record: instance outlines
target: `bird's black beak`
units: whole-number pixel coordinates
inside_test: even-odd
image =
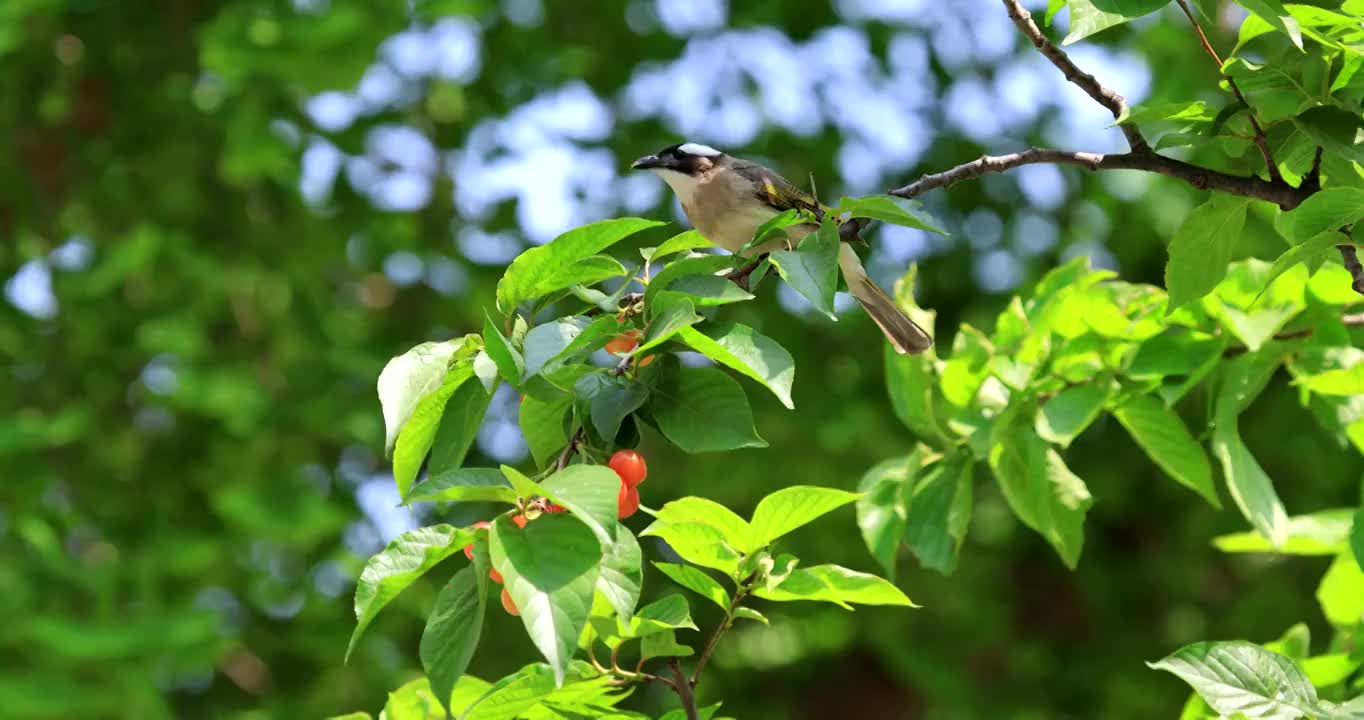
[[[665,163],[656,155],[647,155],[632,162],[631,169],[649,169],[663,167]]]

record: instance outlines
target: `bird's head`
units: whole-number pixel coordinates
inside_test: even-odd
[[[724,153],[706,145],[688,142],[667,147],[654,154],[641,157],[632,164],[633,169],[649,170],[667,179],[671,175],[679,174],[691,177],[696,177],[709,170],[726,157]]]

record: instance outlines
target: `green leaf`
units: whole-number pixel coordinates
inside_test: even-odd
[[[1352,225],[1364,217],[1364,189],[1351,187],[1334,187],[1323,189],[1308,197],[1303,203],[1293,210],[1279,215],[1275,226],[1287,239],[1296,244],[1304,243],[1326,233],[1330,233]]]
[[[1354,514],[1352,525],[1350,532],[1350,546],[1357,563],[1364,570],[1364,505],[1362,505],[1358,511]]]
[[[548,477],[539,485],[540,493],[566,509],[589,527],[604,547],[614,546],[618,522],[618,499],[621,483],[619,476],[608,467],[599,465],[570,465]]]
[[[868,218],[896,225],[914,228],[945,236],[949,234],[934,225],[930,219],[915,212],[920,207],[918,203],[884,195],[858,198],[843,198],[837,212],[838,214],[849,213],[851,218]]]
[[[556,689],[556,673],[547,665],[538,663],[526,667],[515,673],[505,677],[493,684],[470,705],[460,720],[513,720],[520,717],[526,711],[538,705]]]
[[[919,462],[918,453],[883,461],[866,472],[859,483],[858,489],[862,494],[857,503],[858,524],[867,548],[892,580],[895,575],[897,550],[905,535],[907,512],[904,497],[918,469]]]
[[[1236,424],[1232,423],[1218,423],[1213,435],[1212,449],[1222,466],[1229,490],[1237,506],[1253,527],[1277,548],[1286,542],[1288,529],[1286,512],[1274,488],[1271,480],[1257,462],[1241,439]]]
[[[752,620],[760,622],[765,625],[770,625],[770,621],[761,613],[751,608],[745,606],[741,606],[734,609],[734,615],[736,618]]]
[[[1221,507],[1213,482],[1211,465],[1203,449],[1192,435],[1180,416],[1160,401],[1149,395],[1136,395],[1114,411],[1114,415],[1148,456],[1171,478],[1202,496],[1215,508]]]
[[[1169,296],[1167,315],[1176,309],[1209,293],[1225,275],[1236,244],[1240,239],[1249,200],[1214,193],[1210,200],[1189,213],[1176,231],[1169,247],[1169,258],[1165,275]]]
[[[485,322],[483,334],[485,346],[485,350],[497,367],[501,377],[516,387],[520,386],[525,370],[525,363],[521,355],[502,334],[497,325],[490,316],[485,316]]]
[[[793,226],[810,224],[812,220],[811,214],[797,209],[788,209],[770,218],[757,227],[753,235],[740,250],[738,254],[742,256],[747,256],[749,250],[780,240],[782,245],[789,246],[789,235],[784,229]]]
[[[883,353],[887,383],[887,390],[893,411],[903,424],[921,441],[937,444],[947,442],[947,436],[937,415],[936,404],[938,378],[934,369],[933,350],[919,355],[899,354],[888,344],[884,344]]]
[[[1070,9],[1070,31],[1061,44],[1068,45],[1101,31],[1154,11],[1167,4],[1170,0],[1070,0],[1068,4]]]
[[[631,621],[626,636],[631,637],[645,637],[649,635],[670,630],[685,629],[697,630],[696,626],[690,615],[689,605],[684,595],[672,593],[640,609]]]
[[[1067,566],[1073,569],[1077,565],[1083,545],[1083,520],[1093,501],[1085,484],[1069,470],[1059,454],[1049,447],[1031,428],[1017,425],[1002,433],[989,453],[989,463],[1009,505],[1024,524],[1041,534],[1056,550]]]
[[[768,545],[780,537],[815,520],[825,514],[857,500],[861,494],[831,488],[811,486],[790,486],[777,491],[765,497],[758,503],[751,521],[751,536],[746,549],[751,551]]]
[[[461,467],[475,439],[492,397],[481,383],[465,382],[459,386],[447,402],[431,445],[427,476],[435,476]]]
[[[748,548],[753,531],[749,523],[724,505],[705,498],[690,496],[666,503],[655,515],[659,523],[699,523],[711,526],[718,530],[726,543],[733,548],[741,550]]]
[[[695,230],[688,230],[673,236],[643,257],[647,260],[656,261],[673,254],[708,247],[715,247],[713,243]]]
[[[723,609],[728,609],[731,600],[728,592],[714,578],[702,571],[688,565],[673,563],[654,562],[653,565],[678,584],[710,600]]]
[[[907,510],[906,541],[911,550],[923,566],[946,575],[951,574],[955,569],[959,552],[967,532],[972,510],[972,472],[973,462],[969,454],[959,453],[947,457],[920,471],[918,479],[905,487]]]
[[[1096,419],[1109,397],[1109,384],[1100,380],[1065,389],[1045,402],[1041,407],[1035,422],[1036,431],[1045,440],[1066,447]]]
[[[406,532],[399,536],[368,560],[357,583],[354,605],[357,623],[349,642],[346,654],[347,661],[362,633],[382,609],[405,588],[441,561],[473,542],[475,534],[472,530],[442,524]]]
[[[403,425],[394,447],[393,456],[393,473],[400,497],[405,498],[420,471],[423,462],[432,446],[448,402],[454,394],[473,374],[472,361],[460,361],[445,377],[444,384],[437,390],[422,398],[411,415]]]
[[[1125,115],[1115,120],[1114,126],[1125,122],[1142,123],[1172,121],[1188,123],[1215,122],[1216,116],[1208,107],[1204,100],[1136,105],[1128,108]]]
[[[641,661],[659,657],[684,657],[692,655],[694,651],[689,647],[677,643],[675,631],[670,630],[647,635],[641,639],[640,648]]]
[[[634,353],[640,354],[669,340],[681,330],[703,320],[695,312],[695,306],[691,299],[684,295],[670,291],[658,293],[645,307],[649,308],[650,320],[644,339]]]
[[[565,427],[565,417],[572,404],[572,396],[568,395],[555,396],[552,400],[542,400],[528,394],[521,402],[518,421],[529,450],[538,467],[544,467],[568,442],[568,433]]]
[[[1336,557],[1319,585],[1316,595],[1323,612],[1329,622],[1334,626],[1350,628],[1364,621],[1364,572],[1349,552],[1343,552]]]
[[[685,452],[692,453],[723,451],[749,447],[766,447],[767,443],[757,434],[747,398],[739,384],[721,371],[713,368],[681,368],[665,375],[663,383],[652,393],[649,405],[659,429],[672,443]]]
[[[758,597],[773,601],[820,601],[833,603],[850,610],[852,604],[908,606],[918,607],[893,584],[877,576],[853,571],[836,565],[818,565],[807,568],[796,568],[775,588],[758,587],[753,594]]]
[[[668,293],[685,296],[698,307],[710,307],[751,300],[756,297],[725,277],[706,274],[689,274],[674,279],[668,285]]]
[[[1151,668],[1170,672],[1184,680],[1220,715],[1279,720],[1291,720],[1305,715],[1314,716],[1318,711],[1316,690],[1291,659],[1251,643],[1238,642],[1201,642],[1186,646],[1156,663],[1147,663]]]
[[[737,571],[739,554],[717,527],[699,522],[667,522],[659,520],[651,524],[640,535],[659,537],[680,557],[694,564],[718,570],[730,575]]]
[[[631,619],[641,591],[643,577],[642,566],[642,553],[637,540],[628,528],[622,525],[617,527],[615,542],[607,547],[601,561],[600,572],[595,588],[608,602],[620,617],[627,622]]]
[[[1312,68],[1306,61],[1293,62],[1283,61],[1264,64],[1253,62],[1242,57],[1232,57],[1224,63],[1224,74],[1236,82],[1260,121],[1267,124],[1289,119],[1319,104],[1316,91],[1310,89],[1304,72]],[[1317,55],[1305,57],[1314,62],[1323,62]]]
[[[644,299],[646,306],[661,292],[670,288],[672,284],[682,278],[695,275],[714,276],[717,272],[734,267],[735,257],[728,255],[702,255],[694,257],[683,258],[669,263],[651,279],[645,291]]]
[[[422,399],[442,387],[450,366],[459,355],[467,354],[471,357],[477,352],[480,339],[475,335],[467,335],[462,338],[441,342],[429,342],[418,345],[402,355],[392,358],[385,366],[378,378],[377,389],[384,416],[386,432],[385,453],[391,453],[401,429]]]
[[[514,504],[518,496],[498,470],[483,468],[459,468],[431,475],[416,487],[402,504],[406,505],[416,502],[494,502]]]
[[[479,380],[486,394],[491,394],[495,389],[500,378],[499,369],[486,350],[480,350],[475,356],[473,362],[474,374]]]
[[[577,640],[587,622],[602,555],[599,541],[585,524],[574,517],[552,514],[543,516],[519,529],[507,516],[499,516],[492,527],[490,551],[493,565],[500,573],[531,639],[553,669],[556,685],[562,685],[569,662],[577,647]]]
[[[814,308],[832,319],[836,319],[833,309],[833,301],[838,279],[838,257],[840,250],[840,240],[837,226],[831,217],[826,219],[819,231],[806,235],[796,251],[779,250],[771,252],[769,258],[780,274],[790,287],[809,301]]]
[[[1281,254],[1274,262],[1271,268],[1269,280],[1266,284],[1266,288],[1287,271],[1301,263],[1306,263],[1327,256],[1336,245],[1350,243],[1349,239],[1340,232],[1328,231],[1300,243]]]
[[[1219,551],[1230,553],[1274,553],[1309,556],[1336,555],[1345,551],[1351,522],[1351,509],[1334,509],[1288,518],[1286,525],[1286,539],[1280,546],[1276,546],[1258,532],[1243,532],[1214,537],[1213,544]]]
[[[1364,362],[1360,362],[1346,368],[1328,370],[1317,374],[1300,376],[1294,383],[1311,392],[1323,395],[1340,396],[1355,396],[1364,394]]]
[[[549,373],[559,370],[564,363],[602,348],[609,341],[622,333],[625,328],[612,311],[598,318],[579,331],[569,331],[563,328],[563,335],[571,336],[570,341],[541,364],[538,373]],[[559,343],[545,342],[543,348],[539,345],[539,337],[534,348],[538,363],[541,351],[548,351]],[[531,339],[528,334],[527,340],[528,354],[531,349]],[[577,325],[569,322],[576,329]]]
[[[479,641],[486,607],[486,573],[480,574],[473,568],[466,567],[458,572],[438,595],[421,637],[419,652],[423,668],[431,684],[432,691],[438,699],[450,697],[456,684],[466,670]]]
[[[680,340],[715,362],[735,370],[763,384],[789,409],[794,409],[791,392],[795,369],[791,355],[778,343],[743,324],[708,325],[704,332],[693,327],[685,327],[677,334]]]
[[[471,675],[464,675],[457,681],[452,694],[445,696],[449,702],[439,700],[425,677],[410,681],[388,695],[388,699],[380,716],[380,720],[428,720],[445,717],[445,706],[454,714],[462,713],[491,687],[489,683]],[[352,714],[331,720],[354,720]],[[361,713],[356,715],[368,719],[369,715]]]
[[[1045,25],[1050,26],[1055,16],[1060,10],[1066,6],[1068,0],[1049,0],[1044,19]]]
[[[525,364],[524,369],[527,376],[535,375],[553,367],[547,367],[551,361],[568,354],[574,342],[585,331],[578,319],[569,318],[547,322],[530,329],[525,338]]]
[[[1330,105],[1307,109],[1292,118],[1293,125],[1314,143],[1322,147],[1325,152],[1343,159],[1357,163],[1364,162],[1364,145],[1360,141],[1360,132],[1364,127],[1364,120],[1357,114]],[[1324,229],[1339,229],[1339,225]]]
[[[592,223],[568,231],[545,245],[526,250],[511,263],[497,287],[497,305],[506,314],[522,303],[577,284],[589,284],[603,278],[600,273],[616,271],[600,262],[609,258],[596,259],[591,257],[623,239],[638,232],[665,223],[637,218],[619,218]]]
[[[575,386],[579,402],[586,404],[593,427],[604,442],[610,443],[614,441],[625,418],[643,406],[649,397],[649,388],[641,382],[622,376],[617,376],[608,371],[599,371],[582,377]]]
[[[1242,7],[1269,23],[1275,30],[1285,33],[1299,50],[1303,50],[1303,44],[1299,24],[1279,0],[1234,0]]]

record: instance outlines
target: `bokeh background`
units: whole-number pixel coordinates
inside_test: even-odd
[[[0,3],[0,621],[0,715],[9,718],[311,718],[382,707],[386,692],[418,673],[417,639],[442,573],[411,588],[377,620],[347,666],[353,580],[367,556],[404,529],[454,516],[396,509],[374,383],[385,360],[416,343],[479,330],[502,267],[519,252],[579,223],[626,213],[681,220],[678,206],[655,177],[628,173],[631,159],[682,139],[704,142],[768,162],[798,181],[814,173],[822,196],[877,192],[979,155],[1041,143],[1102,152],[1122,148],[1110,119],[1022,41],[995,0],[220,0],[5,0]],[[977,477],[975,516],[957,573],[946,579],[902,559],[898,581],[923,610],[764,607],[773,624],[742,627],[723,643],[700,692],[737,718],[1146,718],[1175,716],[1187,690],[1142,664],[1198,638],[1270,640],[1299,619],[1326,635],[1311,592],[1327,561],[1219,556],[1208,544],[1214,534],[1244,529],[1235,511],[1216,512],[1159,474],[1120,428],[1104,419],[1074,444],[1067,461],[1096,495],[1079,570],[1068,573],[1043,541],[1014,520],[988,476]],[[1167,238],[1198,194],[1167,179],[1032,166],[924,198],[952,238],[887,227],[871,237],[872,273],[888,284],[918,261],[921,302],[938,310],[940,347],[962,321],[989,327],[1009,297],[1061,261],[1081,254],[1133,281],[1160,282]],[[879,334],[855,309],[836,325],[806,312],[799,298],[768,284],[760,300],[731,312],[790,347],[798,369],[793,413],[762,392],[749,393],[769,449],[689,458],[646,435],[645,505],[698,493],[747,512],[765,492],[797,482],[853,488],[866,468],[913,445],[885,399]],[[1357,503],[1361,461],[1320,435],[1281,379],[1242,418],[1242,431],[1293,513]],[[1134,101],[1215,95],[1215,78],[1182,19],[1170,8],[1070,49],[1077,62]],[[874,571],[848,509],[794,536],[790,549],[803,557]],[[536,657],[517,620],[493,612],[472,672],[493,679]],[[471,463],[523,462],[514,394],[496,398]],[[1213,41],[1229,49],[1238,18],[1234,9],[1211,1]],[[645,689],[630,704],[657,713],[674,698]],[[715,609],[694,603],[703,628]],[[666,587],[651,574],[646,597]]]

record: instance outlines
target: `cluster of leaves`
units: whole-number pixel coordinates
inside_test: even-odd
[[[1206,99],[1179,100],[1135,106],[1118,121],[1135,123],[1154,139],[1155,149],[1197,147],[1206,152],[1209,166],[1231,172],[1261,174],[1300,188],[1325,188],[1310,195],[1294,213],[1279,216],[1273,226],[1288,247],[1275,262],[1278,272],[1301,262],[1314,268],[1335,255],[1335,246],[1351,242],[1343,233],[1364,216],[1364,179],[1359,163],[1364,162],[1364,146],[1359,142],[1364,123],[1364,77],[1358,73],[1364,62],[1364,2],[1345,0],[1332,9],[1306,4],[1283,4],[1278,0],[1236,0],[1249,12],[1239,29],[1237,45],[1221,64],[1222,87],[1229,91],[1221,105]],[[1237,247],[1249,208],[1256,203],[1248,199],[1215,194],[1186,216],[1170,244],[1166,278],[1172,308],[1185,305],[1211,292],[1223,277]],[[1110,0],[1052,0],[1047,18],[1068,4],[1070,15],[1068,43],[1166,7],[1172,0],[1117,2]],[[1261,143],[1275,164],[1271,174],[1256,144]],[[1205,12],[1216,17],[1211,2]]]
[[[636,683],[660,679],[643,668],[648,661],[692,655],[693,649],[678,642],[677,631],[696,630],[685,596],[673,593],[640,608],[644,556],[636,536],[617,519],[621,478],[602,462],[619,448],[634,447],[646,425],[685,452],[710,452],[762,446],[744,390],[722,367],[752,378],[790,408],[794,363],[780,343],[743,324],[708,322],[718,307],[755,297],[725,276],[747,262],[740,256],[693,252],[710,244],[692,231],[641,251],[643,266],[631,269],[604,252],[619,241],[663,223],[625,217],[585,225],[514,259],[497,288],[498,317],[489,314],[482,334],[420,345],[388,363],[377,382],[397,486],[403,502],[482,503],[507,506],[488,527],[435,525],[404,533],[366,563],[355,594],[356,625],[348,654],[372,620],[399,592],[446,559],[472,544],[472,566],[459,570],[438,595],[419,647],[426,678],[393,694],[386,718],[424,717],[439,705],[466,718],[643,717],[615,707]],[[724,608],[725,618],[697,661],[693,684],[719,634],[739,619],[767,622],[745,599],[911,606],[905,594],[884,579],[833,565],[800,566],[796,557],[771,550],[780,537],[860,497],[856,492],[795,485],[766,496],[748,521],[713,501],[687,496],[646,512],[655,518],[641,535],[657,537],[689,564],[654,563],[666,577]],[[838,227],[846,216],[930,227],[905,207],[884,197],[848,200],[794,248],[774,252],[749,274],[750,289],[772,268],[817,308],[830,313],[837,283]],[[530,637],[545,659],[490,685],[465,673],[478,643],[486,609],[490,569],[500,575]],[[464,461],[496,386],[504,381],[523,395],[519,421],[537,469],[464,467]],[[754,243],[767,242],[794,224],[816,220],[791,212],[759,228]],[[681,363],[671,350],[695,351],[711,361],[707,366]],[[593,364],[594,354],[624,336],[610,364]],[[634,671],[621,666],[621,647],[636,642]],[[610,650],[610,667],[599,664],[593,650],[603,646]]]
[[[1325,652],[1313,654],[1309,628],[1300,622],[1287,630],[1279,639],[1261,645],[1242,641],[1195,643],[1150,666],[1172,672],[1188,682],[1195,692],[1185,706],[1181,719],[1196,720],[1242,715],[1252,718],[1311,718],[1323,720],[1346,720],[1364,718],[1364,646],[1359,643],[1364,634],[1364,520],[1354,509],[1342,508],[1289,518],[1287,539],[1277,547],[1256,532],[1239,533],[1216,538],[1215,545],[1226,553],[1280,553],[1305,556],[1334,556],[1316,591],[1316,598],[1333,632]]]
[[[880,463],[863,478],[859,518],[867,545],[890,572],[902,541],[925,566],[950,573],[970,519],[972,467],[987,464],[1018,519],[1047,539],[1068,566],[1074,567],[1081,555],[1083,519],[1092,502],[1089,487],[1066,466],[1063,451],[1103,413],[1111,414],[1166,475],[1220,508],[1205,440],[1221,468],[1229,495],[1254,528],[1277,548],[1288,542],[1291,524],[1273,485],[1239,435],[1237,421],[1280,366],[1287,366],[1301,389],[1303,401],[1328,433],[1364,451],[1364,403],[1357,381],[1364,364],[1364,352],[1350,346],[1340,307],[1357,301],[1338,266],[1324,266],[1311,277],[1301,265],[1276,277],[1273,265],[1253,259],[1235,263],[1212,294],[1172,312],[1168,295],[1159,288],[1114,281],[1112,272],[1091,270],[1086,258],[1078,258],[1046,275],[1027,298],[1016,297],[1000,315],[992,335],[963,325],[947,358],[931,353],[909,357],[886,354],[889,393],[897,415],[921,442],[910,455]],[[1204,426],[1195,434],[1176,409],[1199,386],[1206,388]],[[912,273],[896,290],[902,304],[926,327],[935,317],[908,304]]]

